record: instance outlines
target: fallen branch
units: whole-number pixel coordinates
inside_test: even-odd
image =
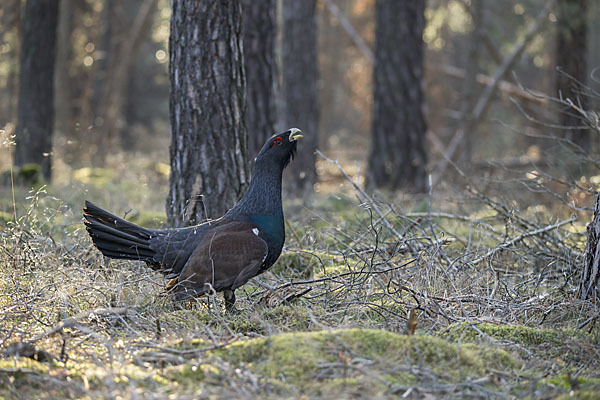
[[[493,83],[495,78],[480,73],[476,75],[476,82],[487,87],[496,84],[498,89],[504,94],[513,97],[542,106],[547,106],[549,102],[545,94],[536,91],[523,89],[522,87],[502,79],[499,79],[497,83]],[[448,65],[441,68],[436,68],[435,71],[439,71],[448,76],[460,79],[465,79],[466,75],[466,70],[453,66]]]

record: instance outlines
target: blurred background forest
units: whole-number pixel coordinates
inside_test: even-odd
[[[556,127],[561,124],[560,113],[570,108],[558,100],[557,81],[568,73],[558,64],[569,54],[557,53],[558,22],[557,7],[543,11],[548,2],[541,0],[473,1],[467,0],[429,0],[426,5],[424,30],[424,106],[427,129],[426,141],[427,171],[433,174],[434,184],[455,183],[453,162],[475,179],[500,171],[512,171],[511,178],[526,178],[535,163],[552,168],[547,171],[558,179],[570,174],[575,181],[589,173],[576,166],[561,140],[565,133]],[[89,167],[132,168],[129,161],[140,157],[152,161],[151,169],[168,177],[170,131],[169,104],[168,46],[171,9],[167,0],[102,1],[98,0],[61,0],[57,23],[52,158],[52,175],[54,183],[68,183],[89,173]],[[325,154],[340,161],[355,178],[360,170],[363,184],[371,142],[373,95],[372,85],[376,23],[374,0],[324,0],[316,2],[318,78],[318,148]],[[5,143],[16,132],[19,98],[19,62],[24,26],[23,17],[25,0],[6,0],[0,8],[0,129]],[[584,76],[575,76],[577,99],[584,99],[589,110],[596,106],[594,70],[600,61],[598,23],[600,3],[562,0],[586,11],[579,16],[582,36],[570,38],[571,44],[578,43],[576,64],[585,63]],[[336,171],[328,171],[326,163],[319,159],[317,163],[318,179],[313,186],[317,192],[329,183],[337,184]],[[0,169],[7,170],[14,146],[3,145],[0,151]],[[279,33],[276,52],[280,64],[281,32],[285,32],[279,3]],[[278,78],[275,93],[279,93],[282,80]],[[284,129],[279,115],[275,127]],[[586,152],[596,147],[584,145]]]
[[[216,398],[329,398],[387,398],[596,398],[599,391],[600,211],[588,231],[600,185],[599,126],[600,2],[589,0],[195,0],[3,0],[0,4],[0,376],[0,396],[11,398],[168,398],[214,394]],[[239,314],[222,314],[213,294],[175,310],[164,297],[164,277],[137,262],[109,260],[94,248],[82,224],[81,209],[86,198],[135,223],[152,228],[186,225],[221,215],[245,192],[253,159],[266,137],[294,126],[303,130],[296,157],[283,175],[286,245],[276,265],[238,290]]]

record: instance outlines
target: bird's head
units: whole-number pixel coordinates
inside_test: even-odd
[[[263,146],[256,159],[257,166],[261,163],[265,162],[280,165],[282,169],[286,167],[290,160],[293,159],[297,146],[297,140],[303,137],[302,132],[296,128],[291,128],[285,132],[273,135],[266,142]]]

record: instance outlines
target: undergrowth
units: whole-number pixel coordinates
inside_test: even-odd
[[[577,283],[589,213],[548,218],[532,207],[520,211],[473,188],[452,195],[455,202],[431,196],[386,203],[350,188],[305,202],[286,201],[287,237],[284,253],[273,268],[237,291],[239,313],[225,313],[221,297],[202,298],[177,306],[163,295],[166,280],[140,263],[105,259],[92,245],[81,222],[81,204],[86,197],[140,224],[158,227],[164,224],[160,192],[166,193],[164,180],[157,166],[134,196],[127,195],[131,181],[114,182],[110,171],[75,170],[70,186],[42,187],[29,193],[18,190],[14,207],[11,191],[3,191],[0,209],[0,398],[171,398],[273,398],[306,396],[310,398],[421,398],[425,396],[459,398],[531,398],[563,396],[582,397],[600,390],[600,361],[597,305],[576,298]],[[414,336],[408,320],[412,310],[417,327]]]

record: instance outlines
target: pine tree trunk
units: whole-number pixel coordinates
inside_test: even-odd
[[[76,0],[60,0],[59,12],[60,16],[57,29],[57,47],[55,81],[55,101],[56,133],[60,135],[64,138],[72,139],[75,126],[73,107],[74,102],[73,97],[72,78],[69,73],[70,65],[73,55],[73,48],[72,37],[74,29],[74,23],[73,2]],[[62,155],[64,161],[68,163],[73,161],[74,155],[66,153]]]
[[[318,144],[318,100],[317,81],[318,75],[315,8],[316,0],[283,0],[282,5],[283,22],[282,27],[282,63],[283,129],[298,128],[302,130],[304,135],[296,158],[290,171],[294,178],[294,186],[297,191],[303,191],[312,187],[316,180],[315,154]]]
[[[241,197],[249,181],[247,155],[247,137],[244,125],[246,106],[245,85],[241,37],[241,7],[239,1],[217,0],[200,0],[193,2],[182,0],[173,0],[169,46],[170,60],[170,112],[172,135],[170,151],[171,165],[170,189],[167,201],[167,213],[170,225],[177,227],[201,222],[210,217],[219,217]]]
[[[459,122],[460,129],[464,132],[462,143],[462,151],[460,155],[461,165],[468,167],[471,165],[473,149],[473,141],[476,140],[474,132],[475,125],[472,112],[477,100],[477,76],[480,72],[479,61],[482,44],[482,34],[483,30],[486,25],[484,9],[484,0],[472,0],[469,9],[472,21],[472,28],[468,38],[468,48],[465,69],[465,76],[461,90],[462,94],[460,109],[461,120]]]
[[[556,73],[556,88],[563,100],[569,99],[576,105],[586,109],[586,95],[580,96],[581,84],[587,83],[587,28],[586,19],[588,15],[587,10],[587,0],[558,0],[558,7],[556,65],[562,70]],[[583,129],[567,129],[567,137],[586,150],[590,144],[590,131]],[[577,112],[567,109],[560,113],[560,124],[565,127],[580,127],[586,125]]]
[[[58,1],[46,1],[28,0],[25,7],[23,34],[20,61],[20,80],[16,137],[15,164],[21,166],[27,163],[39,164],[44,177],[49,181],[51,177],[52,134],[54,118],[54,69],[56,50],[56,36],[58,16]]]
[[[600,298],[600,247],[598,246],[600,237],[600,196],[597,195],[593,220],[588,226],[587,231],[588,237],[584,259],[582,279],[580,283],[579,294],[581,299],[588,299],[593,298],[597,300]]]
[[[401,188],[417,191],[426,191],[426,166],[425,137],[427,129],[423,111],[424,98],[422,86],[424,73],[422,36],[424,27],[425,0],[406,1],[376,0],[376,36],[373,84],[374,95],[372,123],[372,146],[369,158],[369,184],[380,188],[385,187],[393,190]]]
[[[14,40],[9,54],[6,55],[11,59],[8,65],[7,81],[8,109],[7,116],[9,122],[16,123],[18,112],[18,80],[19,76],[20,44],[22,37],[22,19],[21,0],[14,0],[10,3],[10,7],[6,7],[5,11],[7,14],[6,26],[10,26],[14,36]]]
[[[246,126],[248,133],[248,153],[251,159],[256,157],[266,139],[274,133],[275,115],[276,110],[274,93],[277,74],[275,52],[275,43],[277,36],[276,13],[276,0],[242,0],[243,14],[243,28],[244,58],[247,86],[247,103]]]

